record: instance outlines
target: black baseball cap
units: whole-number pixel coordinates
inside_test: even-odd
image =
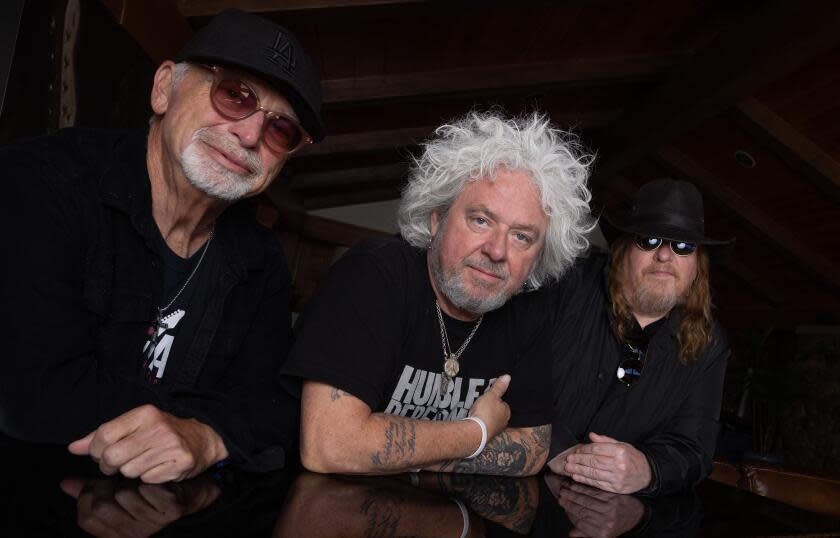
[[[291,32],[266,18],[234,9],[228,9],[213,17],[207,25],[200,29],[178,53],[175,58],[176,62],[188,61],[217,62],[226,66],[241,68],[259,77],[273,87],[289,101],[307,133],[316,141],[322,140],[325,134],[320,114],[321,106],[320,84],[312,63],[299,42]]]

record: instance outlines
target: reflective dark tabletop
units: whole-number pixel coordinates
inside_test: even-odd
[[[524,479],[426,473],[380,477],[352,477],[315,474],[294,470],[258,475],[248,474],[226,467],[180,483],[149,485],[126,479],[102,476],[91,462],[67,454],[63,447],[37,446],[6,443],[0,449],[5,488],[0,521],[0,536],[258,536],[299,537],[322,536],[450,536],[454,537],[497,536],[748,536],[811,535],[840,536],[840,520],[794,508],[762,497],[709,481],[683,493],[654,499],[606,493],[553,476],[541,476]]]

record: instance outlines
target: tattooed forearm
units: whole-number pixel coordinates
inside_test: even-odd
[[[481,517],[495,522],[519,534],[527,534],[535,518],[539,497],[539,483],[537,477],[517,478],[456,473],[451,475],[450,491],[466,501],[469,507]]]
[[[511,476],[526,476],[534,474],[539,471],[545,461],[549,446],[551,429],[550,424],[533,428],[505,430],[492,439],[478,457],[471,460],[465,459],[448,462],[441,467],[441,471],[488,474]]]
[[[400,522],[401,516],[401,506],[403,502],[403,498],[390,495],[383,495],[382,492],[375,490],[369,490],[360,507],[361,513],[365,516],[366,522],[365,537],[389,537],[396,536],[396,532]]]
[[[415,454],[416,436],[416,427],[413,420],[394,418],[385,420],[384,443],[382,449],[371,456],[371,463],[378,467],[384,467],[405,466],[410,464]]]

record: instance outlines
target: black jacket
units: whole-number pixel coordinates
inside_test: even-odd
[[[277,392],[274,374],[287,354],[290,338],[289,308],[290,278],[279,239],[257,225],[249,208],[240,204],[227,209],[217,223],[213,247],[221,253],[220,278],[211,281],[206,308],[186,354],[169,367],[163,384],[153,385],[144,381],[142,347],[162,293],[163,265],[155,249],[149,177],[147,173],[145,134],[69,129],[55,135],[0,148],[0,159],[5,187],[0,217],[8,242],[0,280],[2,302],[0,324],[6,334],[0,379],[0,431],[30,441],[64,443],[84,436],[104,422],[142,404],[152,404],[175,415],[208,423],[223,439],[233,460],[257,471],[283,466],[285,449],[296,433],[296,410]]]
[[[616,371],[620,361],[626,356],[611,329],[606,274],[608,259],[605,253],[593,253],[587,258],[579,260],[562,281],[548,290],[556,304],[557,317],[553,342],[554,365],[553,374],[555,407],[550,458],[577,443],[588,442],[588,432],[606,435],[631,444],[644,453],[650,462],[653,479],[646,493],[668,493],[699,482],[710,474],[717,435],[724,375],[730,351],[723,330],[715,323],[712,342],[699,360],[685,365],[679,362],[675,332],[681,319],[679,309],[673,311],[651,332],[644,367],[640,378],[630,389],[617,380]]]

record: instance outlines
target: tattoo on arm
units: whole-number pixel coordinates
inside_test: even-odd
[[[413,420],[409,419],[385,418],[384,444],[381,451],[377,451],[371,457],[372,464],[379,467],[385,466],[390,467],[400,465],[409,465],[415,454],[416,432],[416,426]]]
[[[451,488],[456,494],[466,500],[470,508],[481,517],[495,522],[520,534],[528,534],[535,518],[539,497],[539,484],[536,477],[515,479],[469,474],[451,474]]]
[[[455,460],[446,463],[441,467],[441,471],[447,471],[465,473],[475,473],[514,476],[521,476],[531,474],[540,470],[535,468],[537,464],[548,450],[550,441],[550,425],[535,427],[529,434],[512,433],[506,430],[500,433],[489,442],[482,453],[476,458],[471,460],[467,459]]]
[[[366,517],[367,525],[365,532],[365,537],[395,536],[400,522],[403,499],[375,489],[366,491],[366,495],[360,507],[360,511]]]
[[[331,388],[330,397],[331,401],[335,401],[339,399],[343,396],[347,394],[346,392],[342,391],[341,390],[334,387]]]

